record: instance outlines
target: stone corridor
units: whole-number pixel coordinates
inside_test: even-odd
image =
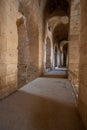
[[[0,130],[83,130],[87,129],[87,0],[0,0]]]
[[[5,99],[1,101],[0,102],[0,130],[85,130],[81,119],[77,110],[76,101],[70,82],[66,79],[49,78],[45,78],[41,77],[43,78],[38,78],[35,80],[26,85],[15,93],[9,96]]]

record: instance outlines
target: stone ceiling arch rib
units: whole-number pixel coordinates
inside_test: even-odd
[[[57,25],[62,24],[68,24],[69,22],[69,20],[68,16],[64,16],[60,17],[61,16],[55,16],[57,17],[52,17],[52,18],[48,20],[48,25],[52,30],[53,32],[54,30],[57,26]]]

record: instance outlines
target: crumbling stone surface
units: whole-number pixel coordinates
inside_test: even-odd
[[[13,92],[17,89],[17,68],[18,56],[17,58],[18,52],[17,48],[18,44],[18,39],[16,23],[17,14],[18,6],[18,2],[14,0],[8,1],[10,0],[4,1],[6,0],[2,0],[1,2],[0,0],[0,98],[2,98],[8,95]]]
[[[87,1],[85,0],[83,0],[85,1],[81,0],[81,34],[80,49],[80,64],[79,79],[80,77],[79,82],[79,87],[80,85],[79,90],[79,99],[78,104],[80,113],[83,120],[85,124],[87,130]]]
[[[21,87],[28,82],[34,79],[40,75],[42,74],[43,64],[43,39],[43,12],[45,1],[40,2],[35,0],[24,0],[26,1],[21,0],[22,3],[19,3],[19,1],[11,0],[3,0],[1,1],[0,2],[0,98],[2,98],[8,95],[16,90],[20,87]],[[26,18],[26,28],[25,27],[23,24],[25,24],[25,23],[20,23],[24,21],[19,20],[18,24],[17,21],[19,17],[19,10],[21,14]],[[27,33],[27,38],[26,35],[26,31]],[[17,26],[20,25],[20,27]]]
[[[79,56],[80,40],[80,0],[75,0],[71,1],[71,7],[70,20],[70,24],[69,39],[69,78],[71,81],[72,85],[77,86],[79,85]]]
[[[17,22],[18,36],[18,87],[20,87],[26,84],[27,80],[27,75],[28,77],[27,72],[28,74],[27,70],[28,71],[27,67],[28,69],[29,59],[29,42],[27,34],[26,23],[26,19],[23,15],[20,19],[19,18]],[[20,21],[20,25],[19,23]]]

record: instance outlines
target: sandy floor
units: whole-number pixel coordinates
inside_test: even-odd
[[[68,80],[66,79],[46,78],[39,78],[37,79],[20,89],[15,93],[7,98],[1,101],[0,102],[0,130],[85,130],[76,108],[75,99],[71,86]]]

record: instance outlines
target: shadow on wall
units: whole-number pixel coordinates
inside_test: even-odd
[[[64,129],[71,130],[86,130],[81,126],[83,126],[78,114],[77,113],[76,107],[71,104],[66,104],[57,100],[53,100],[48,98],[42,97],[28,93],[24,92],[19,90],[14,94],[10,96],[4,100],[0,102],[0,130],[66,130]]]

